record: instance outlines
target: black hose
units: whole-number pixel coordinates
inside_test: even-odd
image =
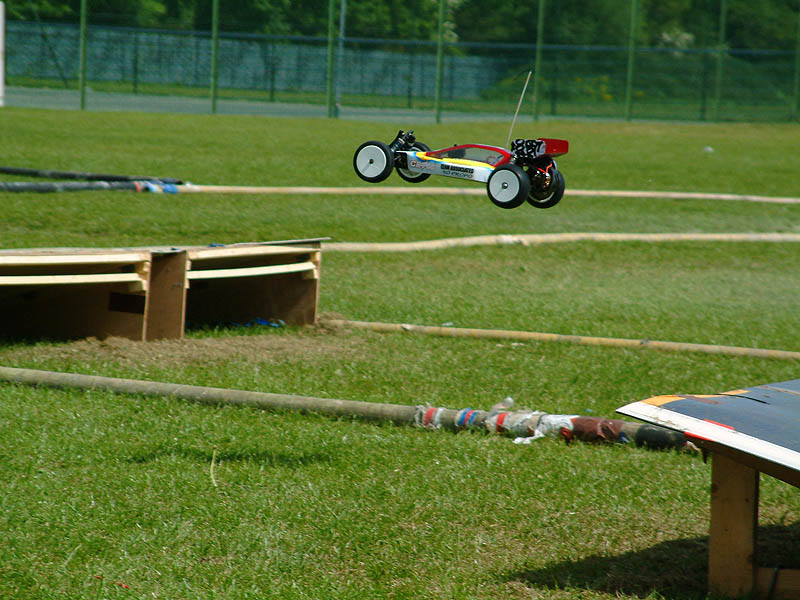
[[[78,191],[107,190],[120,190],[141,191],[145,189],[150,182],[124,181],[116,181],[112,182],[104,181],[89,181],[87,182],[0,182],[0,192],[25,192],[44,193]]]
[[[65,171],[47,170],[18,167],[0,166],[0,173],[45,178],[78,180],[112,182],[123,182],[148,181],[179,185],[184,183],[184,181],[176,178],[169,178],[142,176],[137,176]]]

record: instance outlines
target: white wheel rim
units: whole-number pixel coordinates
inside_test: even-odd
[[[490,196],[498,202],[503,204],[511,202],[516,199],[520,191],[520,182],[517,176],[510,170],[495,171],[488,184]]]
[[[367,177],[375,177],[382,173],[387,164],[386,156],[382,149],[377,146],[371,145],[363,148],[359,151],[356,160],[356,164],[360,173]]]

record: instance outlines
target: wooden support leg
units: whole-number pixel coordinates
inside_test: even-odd
[[[734,597],[749,595],[753,591],[755,579],[755,548],[758,513],[759,472],[716,451],[713,456],[711,498],[711,522],[709,544],[709,568],[708,577],[709,589],[712,593]]]
[[[186,268],[187,262],[186,251],[153,255],[151,268],[150,285],[147,302],[146,317],[146,330],[145,339],[149,341],[161,339],[178,339],[183,338],[186,302]]]

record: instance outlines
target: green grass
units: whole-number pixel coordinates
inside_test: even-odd
[[[629,244],[581,243],[513,249],[495,247],[420,253],[412,257],[400,254],[339,254],[326,256],[326,307],[358,319],[438,325],[447,321],[457,326],[557,332],[565,334],[676,340],[707,343],[799,349],[793,326],[800,307],[797,291],[797,263],[800,249],[791,245],[740,244]],[[409,294],[409,282],[413,281],[413,294]]]
[[[415,129],[418,139],[433,148],[470,142],[504,145],[507,135],[507,123],[475,122],[420,126],[406,122],[369,123],[312,119],[257,119],[245,116],[190,116],[147,114],[122,115],[6,108],[0,114],[3,163],[16,166],[179,177],[201,184],[369,186],[354,175],[351,162],[353,148],[367,139],[391,141],[399,128]],[[570,152],[559,160],[569,188],[675,190],[800,196],[793,154],[800,125],[643,123],[549,122],[518,124],[514,134],[521,137],[561,137],[570,140]],[[441,178],[427,182],[437,185],[464,186],[463,182]],[[400,179],[392,177],[382,185],[397,185]]]
[[[528,446],[477,433],[448,434],[307,415],[200,406],[172,400],[2,385],[0,395],[0,596],[15,598],[421,598],[664,599],[705,598],[710,467],[698,456],[614,446],[565,445],[549,438]],[[393,254],[324,254],[319,309],[357,319],[658,339],[800,350],[800,245],[756,243],[588,243],[485,247]],[[520,407],[611,417],[622,404],[660,393],[707,393],[799,377],[797,362],[537,343],[427,337],[317,328],[232,329],[193,331],[182,341],[77,340],[65,343],[5,341],[0,347],[2,365],[377,402],[487,408],[510,394]],[[352,241],[398,241],[482,234],[575,231],[800,231],[800,206],[739,202],[566,198],[554,209],[501,211],[479,196],[291,196],[166,195],[90,192],[48,195],[1,193],[0,239],[4,247],[206,244],[316,236]],[[6,109],[0,110],[0,165],[184,177],[198,184],[365,186],[352,172],[351,151],[365,139],[389,139],[404,123],[60,112]],[[569,138],[572,152],[559,161],[570,188],[705,191],[800,196],[794,156],[799,126],[649,124],[545,122],[535,134]],[[762,561],[799,566],[800,506],[795,488],[764,476],[761,488]],[[418,138],[434,147],[465,141],[504,142],[505,132],[499,124],[461,123],[417,128]]]

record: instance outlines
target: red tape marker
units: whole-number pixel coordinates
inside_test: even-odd
[[[508,414],[508,413],[504,412],[499,414],[497,419],[496,426],[496,432],[500,432],[502,429],[503,424]]]

